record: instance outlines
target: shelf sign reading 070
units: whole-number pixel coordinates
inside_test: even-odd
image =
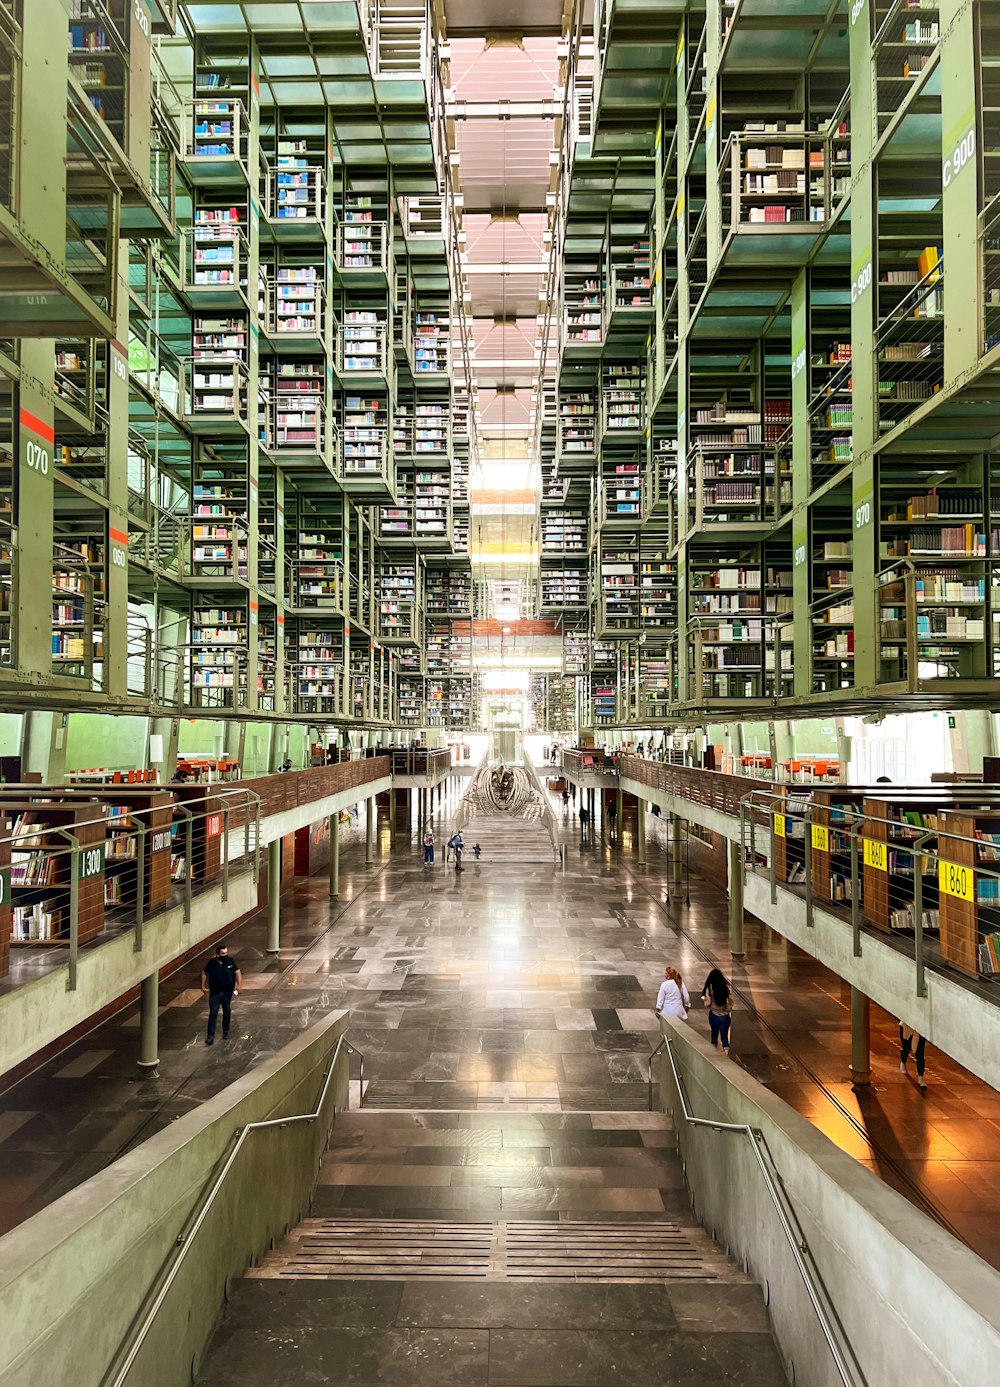
[[[54,441],[54,430],[51,425],[33,415],[23,408],[19,412],[19,456],[22,469],[28,473],[39,476],[51,482],[53,475]]]

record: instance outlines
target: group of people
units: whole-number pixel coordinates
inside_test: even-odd
[[[465,845],[460,829],[446,841],[446,864],[454,852],[456,871],[462,870],[461,863]],[[435,840],[432,828],[428,825],[425,829],[423,837],[424,856],[423,860],[425,865],[433,865],[435,858]],[[477,841],[472,848],[473,855],[478,862],[481,857],[482,847]]]
[[[728,1055],[730,1050],[732,1003],[732,989],[720,969],[711,968],[701,992],[701,998],[708,1013],[711,1043]],[[687,1019],[691,1006],[690,994],[678,969],[668,964],[658,993],[655,1010],[657,1018],[665,1014]]]
[[[732,1023],[733,992],[722,971],[713,967],[709,972],[700,995],[707,1012],[712,1045],[729,1055]],[[665,1014],[688,1019],[691,1006],[690,994],[678,969],[668,964],[658,992],[655,1010],[657,1018]],[[908,1074],[907,1065],[912,1055],[915,1063],[917,1088],[925,1090],[925,1038],[907,1023],[899,1021],[900,1050],[900,1073]]]

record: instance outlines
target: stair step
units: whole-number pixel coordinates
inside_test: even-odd
[[[263,1279],[400,1280],[427,1278],[502,1281],[657,1283],[665,1281],[743,1281],[720,1251],[698,1228],[683,1228],[674,1222],[498,1221],[461,1222],[433,1220],[311,1218],[303,1221],[250,1277]]]

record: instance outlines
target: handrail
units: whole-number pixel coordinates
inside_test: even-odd
[[[867,1381],[834,1306],[790,1200],[784,1190],[784,1183],[768,1148],[763,1132],[749,1124],[731,1123],[696,1117],[690,1112],[669,1036],[664,1036],[661,1045],[666,1048],[685,1124],[694,1127],[708,1127],[720,1132],[746,1136],[749,1140],[762,1176],[785,1236],[841,1378],[846,1387],[866,1387]]]
[[[667,1037],[662,1035],[660,1041],[650,1054],[648,1058],[647,1071],[648,1093],[648,1111],[653,1112],[653,1062],[659,1053],[663,1050],[667,1043]]]
[[[162,1281],[148,1309],[131,1327],[102,1381],[101,1387],[123,1387],[139,1353],[193,1243],[226,1180],[242,1147],[252,1132],[317,1121],[321,1115],[342,1047],[361,1059],[361,1103],[364,1096],[363,1076],[364,1057],[347,1039],[345,1034],[341,1034],[326,1072],[315,1111],[247,1124],[236,1133],[221,1170],[195,1210],[190,1230],[179,1232],[175,1245],[176,1250],[160,1270]]]

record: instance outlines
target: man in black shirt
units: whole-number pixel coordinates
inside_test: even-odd
[[[209,1014],[206,1046],[213,1046],[218,1013],[221,1006],[223,1017],[223,1039],[228,1038],[231,1018],[231,1001],[242,985],[242,976],[237,962],[229,956],[227,946],[221,943],[216,949],[215,957],[209,960],[204,969],[202,983],[202,993],[209,995]]]

